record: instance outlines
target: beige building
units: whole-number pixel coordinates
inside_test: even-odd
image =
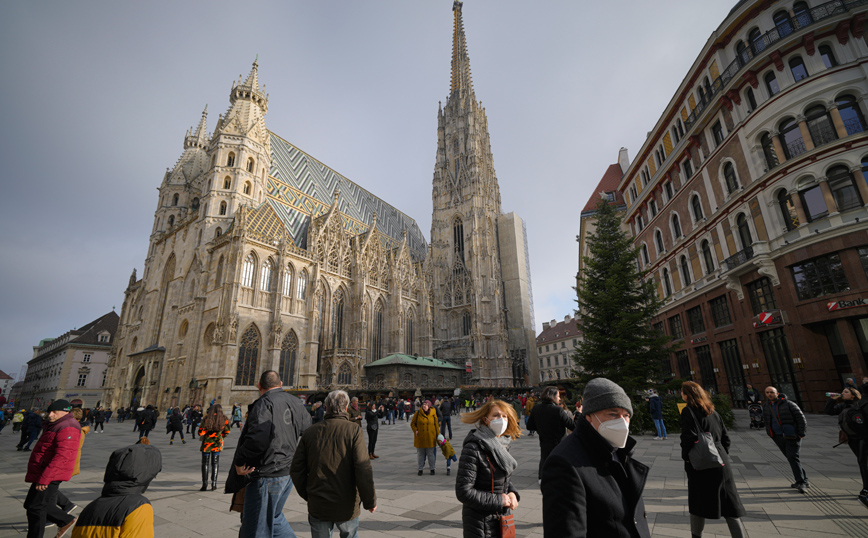
[[[142,278],[134,271],[127,288],[109,376],[112,406],[149,403],[162,407],[190,402],[247,401],[257,396],[255,385],[259,372],[269,368],[278,371],[286,387],[302,390],[363,389],[376,382],[368,379],[363,366],[391,354],[426,355],[455,364],[464,372],[458,384],[501,387],[527,384],[536,368],[528,251],[522,220],[513,214],[502,215],[485,114],[473,91],[460,2],[454,2],[452,79],[449,96],[437,115],[438,140],[433,181],[433,214],[430,245],[413,219],[267,129],[265,122],[269,99],[261,90],[257,62],[245,79],[239,78],[230,91],[230,106],[209,136],[204,113],[197,127],[187,132],[180,161],[163,178]],[[421,376],[413,382],[423,387]]]
[[[537,351],[539,360],[540,384],[574,377],[572,371],[576,367],[573,356],[581,339],[581,334],[577,327],[578,319],[572,316],[567,316],[561,321],[553,320],[543,323],[543,331],[536,337]]]

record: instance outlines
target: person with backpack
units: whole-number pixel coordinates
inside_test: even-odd
[[[232,414],[232,426],[236,426],[239,428],[243,428],[242,417],[242,413],[240,405],[236,403],[233,407]]]
[[[800,408],[783,394],[779,394],[776,388],[768,385],[765,390],[766,401],[763,405],[763,418],[767,433],[773,440],[790,464],[795,481],[791,486],[804,494],[810,485],[805,472],[800,462],[800,452],[801,440],[805,437],[807,423],[804,415]]]
[[[838,439],[842,442],[846,442],[856,457],[862,481],[862,488],[857,499],[868,508],[868,399],[863,399],[860,392],[854,388],[844,388],[839,398],[840,402],[835,408],[841,408],[838,420],[841,433]]]

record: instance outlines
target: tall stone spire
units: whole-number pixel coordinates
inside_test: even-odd
[[[206,105],[197,128],[192,133],[189,130],[185,138],[184,146],[185,150],[194,147],[206,149],[208,144],[207,129],[207,105]]]
[[[455,0],[453,4],[454,23],[453,32],[452,64],[451,75],[451,94],[460,93],[463,91],[468,92],[473,100],[473,91],[469,60],[463,23],[462,10],[463,1]]]

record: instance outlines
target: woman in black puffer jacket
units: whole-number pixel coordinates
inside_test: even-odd
[[[477,429],[471,430],[465,439],[458,465],[456,484],[456,497],[462,504],[462,525],[465,538],[494,538],[500,536],[499,516],[517,508],[520,497],[509,478],[518,465],[508,451],[510,440],[518,438],[521,434],[517,416],[512,406],[502,401],[492,399],[476,411],[462,415],[461,420],[465,423],[477,423]]]

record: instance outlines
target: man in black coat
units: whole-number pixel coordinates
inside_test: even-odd
[[[630,418],[633,411],[630,399],[620,386],[603,377],[589,381],[584,392],[582,417],[577,421],[575,430],[551,452],[543,468],[541,486],[543,497],[543,524],[545,538],[583,538],[587,537],[650,538],[650,534],[642,494],[649,470],[647,466],[634,460],[632,456],[636,441],[628,435]]]
[[[783,394],[779,394],[775,387],[770,386],[765,389],[766,400],[763,405],[763,416],[767,432],[787,459],[793,472],[795,482],[790,486],[802,493],[810,486],[807,476],[800,462],[800,440],[806,436],[806,419],[800,408]]]
[[[137,422],[140,434],[139,438],[147,437],[150,431],[155,427],[157,420],[156,413],[152,405],[148,405],[145,409],[138,414]]]
[[[539,465],[538,478],[542,479],[542,471],[545,460],[566,434],[566,430],[575,430],[575,425],[573,419],[560,405],[560,395],[557,387],[549,386],[543,389],[540,402],[534,406],[527,424],[527,429],[538,432],[541,453]]]

